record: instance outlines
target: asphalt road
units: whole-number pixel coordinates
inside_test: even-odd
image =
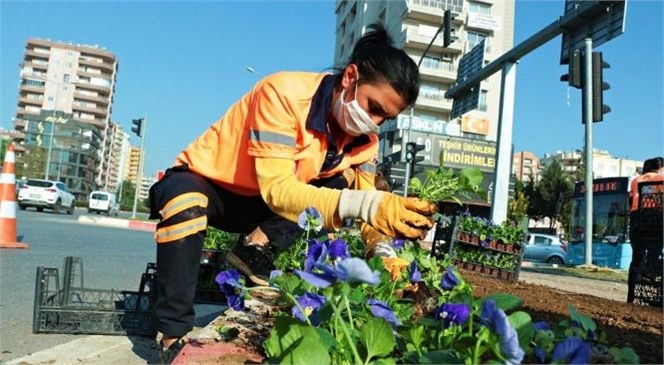
[[[31,210],[17,212],[18,235],[23,236],[22,241],[29,244],[29,249],[1,249],[0,254],[0,363],[80,338],[80,335],[40,334],[32,334],[32,322],[36,271],[39,266],[58,268],[62,277],[65,256],[82,256],[84,284],[85,288],[127,290],[136,291],[139,287],[141,276],[148,262],[155,262],[155,243],[150,232],[85,225],[77,223],[78,216],[87,212],[78,208],[74,215],[58,214],[47,211],[41,213]]]

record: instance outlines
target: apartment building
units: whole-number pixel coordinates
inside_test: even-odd
[[[594,178],[619,177],[634,177],[642,172],[643,160],[633,160],[626,158],[614,158],[607,150],[593,149],[593,167],[592,169]],[[557,160],[561,163],[563,170],[574,177],[579,166],[583,164],[582,160],[584,155],[581,151],[577,150],[572,151],[558,151],[552,154],[547,154],[541,159],[541,163],[544,167],[553,160]]]
[[[534,153],[527,151],[523,151],[513,154],[512,174],[517,180],[527,182],[532,180],[536,182],[539,181],[539,176],[541,167],[540,164],[540,160]]]
[[[514,0],[407,0],[395,1],[337,0],[336,5],[336,25],[335,66],[340,67],[346,64],[355,43],[372,23],[383,23],[397,46],[404,49],[416,63],[420,63],[421,86],[418,99],[414,107],[403,112],[397,119],[384,122],[380,131],[381,142],[380,151],[384,161],[399,155],[410,134],[410,140],[425,145],[425,150],[418,154],[426,157],[422,164],[437,165],[442,161],[446,166],[458,168],[467,167],[478,167],[484,172],[487,184],[492,183],[495,163],[497,126],[499,112],[500,74],[494,75],[480,84],[478,107],[458,118],[451,118],[453,101],[444,97],[446,91],[456,82],[459,63],[462,57],[483,41],[484,64],[487,64],[513,47]],[[437,33],[443,21],[444,11],[450,9],[454,15],[452,23],[454,42],[447,47],[443,47],[443,33]],[[393,172],[404,171],[392,163]],[[391,172],[392,177],[404,177]]]
[[[109,128],[119,61],[114,54],[96,45],[83,45],[59,42],[43,39],[29,38],[26,43],[24,57],[20,67],[20,78],[17,108],[14,120],[14,128],[18,133],[14,140],[17,145],[17,168],[24,177],[58,179],[62,180],[80,200],[85,200],[90,191],[105,185],[108,171],[108,148]]]
[[[139,161],[142,155],[140,147],[130,146],[127,152],[126,159],[127,163],[124,167],[124,171],[123,174],[124,180],[128,180],[136,184],[138,177],[139,165]]]
[[[123,130],[120,124],[112,122],[109,129],[110,133],[108,140],[109,141],[108,152],[109,150],[106,176],[106,180],[104,184],[104,189],[113,192],[118,191],[123,181],[125,174],[125,168],[129,163],[130,149],[131,147],[129,134]]]

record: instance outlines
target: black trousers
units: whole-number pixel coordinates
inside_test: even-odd
[[[246,234],[261,226],[271,243],[281,248],[291,242],[302,232],[296,223],[288,221],[272,212],[260,196],[242,196],[228,191],[183,166],[167,170],[165,176],[150,189],[151,219],[161,219],[160,211],[172,200],[187,193],[201,193],[209,200],[207,206],[193,206],[158,223],[157,229],[166,228],[201,217],[206,217],[208,225],[227,232]],[[206,230],[202,230],[176,240],[157,244],[157,300],[153,311],[157,324],[157,328],[164,336],[173,337],[183,336],[193,329],[195,314],[193,306],[202,251]],[[340,174],[328,179],[316,181],[313,185],[343,189],[349,185]]]

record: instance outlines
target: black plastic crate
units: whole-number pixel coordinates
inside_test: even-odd
[[[658,307],[663,308],[663,290],[662,273],[657,273],[659,274],[647,275],[642,275],[634,286],[633,293],[633,303],[648,306]]]
[[[88,334],[113,335],[135,335],[154,336],[157,332],[151,313],[155,301],[156,267],[155,263],[149,263],[143,273],[138,291],[125,291],[84,288],[82,259],[78,257],[66,257],[62,289],[60,283],[58,269],[37,267],[33,321],[33,333]]]

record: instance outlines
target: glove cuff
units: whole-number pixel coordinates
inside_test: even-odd
[[[358,190],[343,189],[340,196],[338,209],[339,213],[339,216],[342,220],[348,218],[360,218],[365,222],[371,224],[384,193],[376,190],[366,190],[362,191]]]
[[[397,255],[391,244],[389,242],[381,241],[379,241],[372,250],[373,257],[383,257],[392,258],[397,257]]]

